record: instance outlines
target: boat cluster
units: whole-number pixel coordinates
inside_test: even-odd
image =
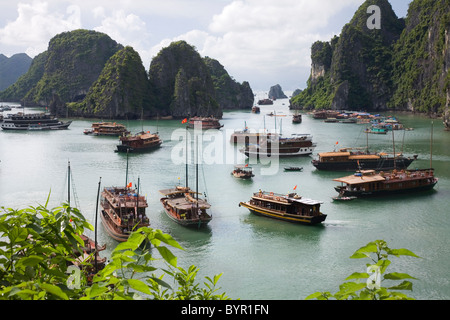
[[[357,173],[333,180],[343,184],[335,188],[339,195],[335,200],[350,200],[361,197],[427,190],[432,189],[438,180],[434,175],[434,169],[418,170],[407,170],[408,166],[418,157],[407,158],[400,154],[389,155],[381,152],[369,152],[368,147],[364,150],[348,148],[319,154],[318,158],[311,162],[318,170],[337,171],[352,171]],[[151,224],[144,212],[148,205],[145,197],[139,194],[139,183],[133,188],[131,183],[121,187],[105,187],[102,193],[101,207],[102,207],[101,219],[109,235],[117,241],[125,241],[134,229]],[[240,202],[239,205],[249,209],[253,214],[286,221],[312,225],[324,222],[327,216],[321,212],[320,207],[322,202],[303,198],[295,193],[279,194],[259,190],[248,202]],[[248,157],[272,156],[285,157],[311,155],[316,147],[311,134],[295,134],[290,137],[284,137],[280,134],[266,133],[256,133],[246,128],[233,133],[230,142],[234,144],[242,144],[246,147],[239,150]],[[186,178],[186,186],[175,186],[174,188],[160,191],[163,196],[160,201],[168,217],[181,225],[199,228],[208,224],[213,217],[208,211],[211,206],[205,199],[199,198],[198,183],[195,191],[191,189]],[[92,128],[86,129],[85,134],[98,136],[102,135],[119,136],[120,143],[117,147],[117,152],[135,152],[151,150],[159,147],[162,143],[158,133],[142,132],[132,135],[124,125],[113,122],[98,122],[92,124]],[[67,129],[71,122],[62,122],[47,114],[28,114],[20,113],[6,117],[0,126],[5,130]],[[357,113],[334,113],[324,111],[314,115],[314,118],[344,117],[348,120],[354,117],[360,120],[364,119],[374,124],[390,124],[393,131],[399,122],[395,119],[383,119],[377,115]],[[195,117],[181,121],[188,124],[186,128],[219,129],[224,126],[216,119]],[[247,165],[235,166],[231,174],[238,179],[251,179],[254,175],[251,167]],[[285,171],[302,171],[303,167],[286,167]],[[186,164],[186,177],[188,168]]]

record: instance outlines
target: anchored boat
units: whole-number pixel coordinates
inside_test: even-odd
[[[108,122],[95,122],[97,123],[93,123],[91,128],[89,129],[84,130],[84,134],[90,135],[101,136],[119,136],[126,135],[130,133],[126,128],[124,125],[118,123]]]
[[[381,171],[377,173],[375,170],[364,170],[357,172],[353,175],[340,178],[333,180],[343,184],[334,188],[341,197],[364,197],[379,196],[414,192],[432,190],[439,180],[434,175],[434,169],[423,169],[421,170],[394,170],[386,172]]]
[[[10,114],[6,117],[4,117],[3,121],[0,126],[3,130],[56,130],[67,129],[70,125],[72,121],[65,122],[61,121],[47,113],[43,113],[27,114],[20,112],[16,114]]]
[[[134,135],[124,135],[120,137],[120,143],[117,147],[116,152],[143,152],[152,150],[161,147],[162,141],[158,134],[156,133],[153,134],[149,132],[141,132]]]
[[[254,214],[275,219],[291,222],[312,225],[318,224],[324,221],[327,216],[320,211],[320,206],[322,202],[310,199],[303,198],[295,193],[285,194],[287,195],[272,193],[274,192],[265,192],[261,190],[253,195],[249,202],[240,202],[239,206],[242,206],[249,209]]]

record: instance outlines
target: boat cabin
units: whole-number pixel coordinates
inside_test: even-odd
[[[250,204],[256,207],[263,208],[267,210],[278,212],[284,214],[302,216],[308,216],[312,217],[321,215],[320,206],[322,202],[310,199],[303,198],[295,193],[287,194],[288,195],[275,194],[272,192],[266,192],[260,191],[257,193],[255,193],[250,201]]]

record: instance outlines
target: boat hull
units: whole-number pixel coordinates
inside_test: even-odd
[[[52,125],[40,125],[32,126],[34,125],[24,126],[19,126],[3,124],[1,126],[2,129],[8,131],[24,131],[45,130],[45,131],[52,130],[63,130],[68,129],[68,128],[72,122],[73,121],[69,121],[64,123]]]
[[[364,198],[373,197],[386,196],[404,194],[416,192],[422,192],[432,190],[438,182],[438,178],[435,178],[434,182],[424,186],[413,187],[401,189],[391,190],[384,190],[362,191],[358,191],[346,190],[345,187],[340,186],[334,188],[339,193],[341,197],[351,197]]]
[[[166,200],[166,198],[162,198],[161,200],[162,206],[163,204],[164,211],[169,218],[176,223],[186,227],[191,227],[198,228],[205,227],[211,220],[211,218],[205,219],[183,219],[178,217],[175,212],[173,212],[172,208],[164,203],[164,200]]]
[[[120,242],[124,242],[128,240],[129,236],[129,234],[125,234],[117,232],[112,226],[110,222],[107,217],[107,214],[103,209],[100,215],[102,223],[105,229],[109,236],[115,240]]]
[[[122,145],[117,145],[117,149],[116,152],[125,153],[128,151],[129,152],[133,153],[146,152],[154,150],[160,147],[162,143],[161,141],[160,143],[149,146],[143,147],[134,147],[126,145],[120,144]]]
[[[316,225],[321,223],[326,220],[327,215],[323,214],[318,216],[300,216],[300,215],[296,217],[292,215],[284,215],[278,212],[252,205],[246,202],[240,202],[240,206],[247,208],[252,213],[256,215],[270,218],[289,222],[294,223],[309,225]]]
[[[359,159],[359,166],[357,161],[328,162],[321,162],[317,160],[313,160],[312,163],[318,170],[327,171],[350,171],[354,172],[360,170],[377,170],[377,171],[398,169],[399,170],[403,169],[407,169],[415,159],[408,158],[396,159],[395,164],[393,159],[387,159],[367,160]]]

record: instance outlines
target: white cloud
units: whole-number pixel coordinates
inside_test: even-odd
[[[81,27],[80,8],[74,5],[68,6],[65,13],[55,12],[50,12],[48,3],[41,1],[33,1],[30,3],[19,3],[17,6],[18,15],[16,20],[8,22],[0,31],[0,44],[8,46],[24,46],[27,54],[33,56],[46,50],[47,48],[49,39],[55,35],[62,32],[76,29]]]
[[[106,34],[119,43],[125,46],[131,46],[138,52],[139,52],[145,66],[149,58],[147,52],[150,45],[149,42],[150,34],[147,30],[146,23],[138,16],[132,13],[127,13],[123,10],[115,10],[112,14],[108,16],[105,9],[102,7],[97,7],[95,10],[94,15],[98,17],[102,17],[101,25],[93,29]]]
[[[345,0],[341,1],[329,0],[316,1],[304,0],[235,0],[224,7],[221,13],[213,16],[207,31],[201,31],[195,30],[171,39],[166,39],[157,45],[153,47],[153,54],[157,54],[157,49],[167,46],[170,42],[182,39],[196,46],[201,56],[209,56],[221,62],[230,74],[240,81],[256,79],[250,82],[259,89],[268,87],[269,82],[273,84],[287,82],[291,89],[305,84],[309,75],[310,65],[310,46],[317,40],[330,40],[335,33],[339,33],[341,26],[333,33],[326,29],[331,18],[344,9],[350,7],[353,12],[356,5],[360,4],[361,0]]]

